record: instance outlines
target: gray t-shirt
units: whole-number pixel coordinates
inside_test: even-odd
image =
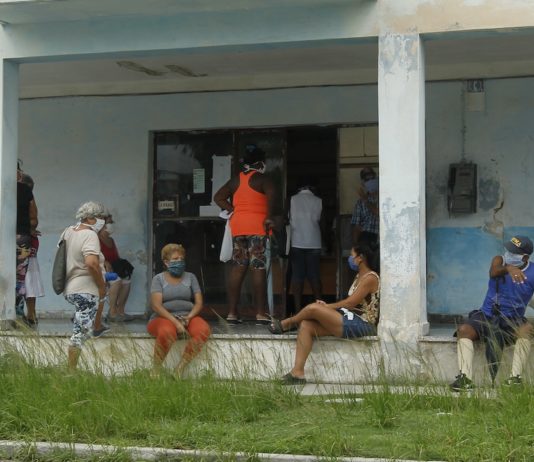
[[[165,278],[165,271],[154,276],[151,286],[151,293],[162,293],[162,298],[163,306],[171,313],[182,316],[187,316],[193,307],[194,294],[201,292],[200,286],[196,277],[193,273],[184,272],[180,282],[176,284],[169,283]],[[159,316],[152,311],[151,320]]]

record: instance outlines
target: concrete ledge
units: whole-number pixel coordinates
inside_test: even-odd
[[[117,451],[124,452],[130,455],[133,460],[151,461],[168,460],[166,459],[179,460],[186,457],[192,459],[200,459],[204,461],[220,461],[222,457],[237,461],[250,461],[253,454],[255,460],[274,462],[317,462],[326,460],[323,456],[261,453],[254,454],[246,453],[238,453],[192,450],[185,450],[143,447],[117,447],[105,445],[98,445],[41,442],[30,443],[14,441],[0,441],[0,456],[13,458],[17,455],[17,451],[31,448],[39,455],[52,454],[57,451],[69,452],[77,457],[93,457],[108,454],[112,454]],[[392,459],[351,457],[340,457],[335,460],[342,462],[387,462]],[[418,462],[411,460],[394,459],[398,462]]]
[[[433,336],[420,338],[416,343],[408,345],[391,343],[387,344],[379,337],[374,336],[355,340],[347,340],[330,337],[321,338],[315,342],[305,371],[309,383],[362,384],[383,380],[384,376],[392,383],[450,383],[457,373],[456,339],[451,336],[443,337]],[[218,333],[213,335],[200,355],[186,370],[186,376],[192,377],[208,372],[222,379],[272,380],[281,376],[292,368],[296,345],[296,335]],[[88,341],[82,353],[80,368],[109,375],[117,374],[122,375],[151,367],[154,341],[147,333],[121,332]],[[36,365],[65,365],[70,334],[64,331],[39,334],[32,331],[0,331],[0,354],[15,350]],[[481,385],[489,381],[482,343],[475,346],[475,382]],[[178,362],[186,340],[178,340],[164,363],[171,370]],[[508,377],[510,371],[512,348],[505,350],[500,379]],[[383,370],[386,356],[394,357],[395,365],[400,364],[395,371]],[[525,375],[529,379],[532,375],[533,354]]]

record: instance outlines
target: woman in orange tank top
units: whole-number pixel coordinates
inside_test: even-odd
[[[265,153],[252,144],[243,158],[243,170],[239,175],[232,178],[214,194],[214,201],[223,209],[233,213],[230,219],[230,224],[233,241],[232,268],[230,273],[228,289],[228,302],[229,306],[227,320],[230,325],[241,322],[237,309],[242,284],[248,268],[252,268],[252,280],[254,292],[254,305],[256,309],[256,324],[266,324],[270,322],[266,312],[266,258],[265,251],[267,244],[267,239],[273,224],[271,217],[274,194],[273,184],[268,177],[264,175],[265,165]]]

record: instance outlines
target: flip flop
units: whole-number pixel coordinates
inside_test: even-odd
[[[226,318],[226,323],[230,325],[237,325],[242,323],[242,320],[239,318]]]
[[[268,326],[268,330],[273,334],[278,335],[282,335],[286,331],[284,331],[280,320],[276,319],[277,318],[272,318],[272,319]]]
[[[271,324],[271,320],[267,318],[256,318],[256,325],[269,325]]]
[[[282,377],[280,381],[281,381],[282,385],[302,385],[306,384],[306,379],[293,376],[291,373],[288,373]]]

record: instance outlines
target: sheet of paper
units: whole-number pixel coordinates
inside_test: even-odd
[[[193,193],[198,194],[206,193],[205,192],[205,170],[201,168],[197,168],[193,169]]]

